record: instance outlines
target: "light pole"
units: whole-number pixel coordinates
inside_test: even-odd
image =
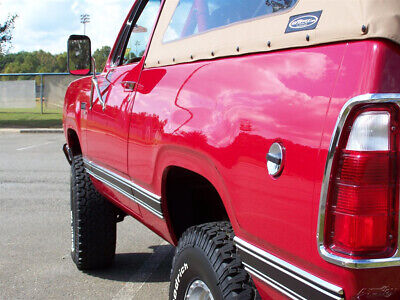
[[[86,24],[89,23],[90,23],[90,15],[88,14],[81,14],[81,22],[84,26],[84,35],[86,35]]]
[[[137,40],[134,45],[136,46],[136,54],[138,58],[140,56],[138,52],[138,48],[141,44],[142,43],[138,40]]]

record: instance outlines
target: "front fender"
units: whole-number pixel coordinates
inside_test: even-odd
[[[81,142],[85,139],[84,134],[86,126],[87,115],[87,111],[89,108],[90,102],[91,82],[90,77],[86,77],[74,81],[70,84],[66,92],[64,103],[63,112],[63,123],[64,133],[68,143],[68,131],[71,130],[75,131],[81,143],[82,152],[85,153],[86,151],[86,144]],[[82,103],[86,103],[86,109],[84,110],[81,109]]]

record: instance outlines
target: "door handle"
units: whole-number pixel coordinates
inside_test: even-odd
[[[133,81],[122,81],[122,87],[123,87],[125,92],[133,92],[135,89],[137,83]]]

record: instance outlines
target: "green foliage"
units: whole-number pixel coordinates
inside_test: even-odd
[[[36,107],[32,108],[0,108],[0,128],[62,128],[62,112],[58,109],[53,109],[45,108],[45,112],[41,115],[41,109],[39,100],[36,103]]]
[[[67,57],[66,53],[54,55],[50,54],[52,53],[41,51],[27,52],[21,52],[13,54],[8,54],[0,57],[0,73],[30,73],[53,72],[67,72]]]
[[[68,44],[69,67],[72,72],[79,70],[89,70],[90,68],[91,55],[90,50],[90,40],[78,38],[79,39],[69,39]]]
[[[13,54],[0,55],[0,73],[67,73],[67,54],[66,52],[54,55],[48,52],[41,50],[37,51],[31,52],[21,52]],[[105,46],[95,51],[93,56],[96,58],[97,70],[99,72],[103,70],[109,54],[111,50],[110,46]],[[0,77],[0,80],[15,80],[15,78],[9,77]]]
[[[101,72],[104,68],[107,61],[109,55],[111,51],[111,47],[107,46],[103,46],[102,48],[98,49],[94,52],[93,56],[96,61],[96,64],[97,72]]]
[[[41,114],[40,110],[35,112],[25,111],[18,112],[3,110],[0,109],[0,128],[62,128],[62,113],[59,112],[57,113],[54,112]]]

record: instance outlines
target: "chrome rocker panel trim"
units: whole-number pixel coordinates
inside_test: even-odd
[[[398,240],[398,248],[395,254],[391,258],[373,259],[358,259],[344,258],[328,252],[324,244],[324,232],[327,197],[332,166],[336,148],[337,148],[344,125],[350,113],[355,106],[366,104],[371,104],[394,103],[400,107],[400,94],[364,94],[350,99],[343,107],[339,115],[331,141],[326,163],[322,185],[318,220],[317,241],[318,250],[321,257],[325,260],[329,262],[343,267],[356,269],[375,268],[396,266],[400,266],[400,237]],[[399,223],[399,233],[400,231],[400,221]]]
[[[158,217],[164,219],[161,204],[161,197],[148,191],[132,182],[90,161],[84,158],[84,163],[86,171],[92,176],[96,179],[100,181],[138,204]]]
[[[342,288],[325,281],[270,254],[235,236],[234,241],[239,252],[245,268],[249,273],[258,278],[287,296],[292,299],[344,299],[344,293]]]

